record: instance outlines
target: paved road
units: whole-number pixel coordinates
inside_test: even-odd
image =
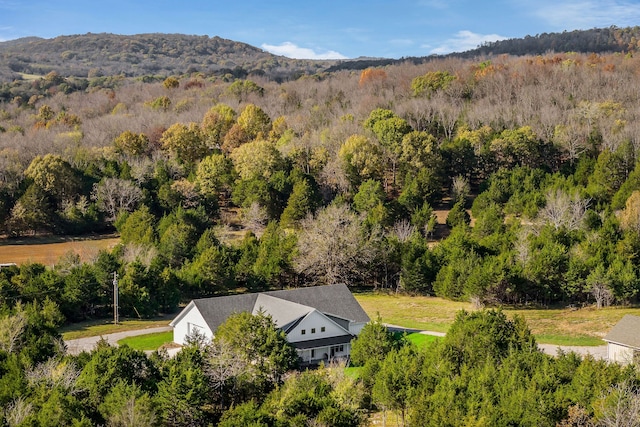
[[[173,329],[169,326],[165,326],[163,327],[159,327],[136,330],[126,331],[99,336],[83,338],[65,341],[68,353],[76,355],[84,351],[91,351],[102,337],[111,345],[117,345],[117,342],[122,339],[127,337],[169,331]]]
[[[539,348],[545,353],[553,356],[557,355],[559,350],[566,352],[564,353],[574,352],[582,356],[590,355],[597,359],[607,359],[607,345],[597,346],[560,346],[549,344],[538,344]]]

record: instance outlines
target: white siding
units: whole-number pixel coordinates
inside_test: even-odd
[[[628,364],[632,362],[634,357],[634,349],[622,345],[609,342],[608,345],[608,360],[611,362],[617,362],[623,364]]]
[[[348,332],[324,315],[316,310],[315,310],[310,313],[292,330],[287,335],[289,342],[295,342],[312,340],[344,335]],[[324,326],[324,332],[322,329]]]
[[[209,341],[213,338],[213,334],[207,325],[199,310],[193,304],[190,308],[186,308],[187,312],[180,313],[182,317],[174,323],[173,336],[174,342],[181,345],[185,345],[185,340],[187,336],[195,331],[201,332]]]
[[[359,335],[366,323],[362,322],[357,322],[359,323],[354,322],[350,322],[349,327],[349,332],[356,336]]]

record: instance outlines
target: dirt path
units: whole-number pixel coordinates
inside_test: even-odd
[[[126,337],[142,335],[169,331],[173,329],[169,326],[163,326],[165,327],[160,327],[126,331],[98,336],[69,340],[65,341],[67,348],[68,354],[76,355],[84,351],[90,352],[95,346],[100,339],[105,339],[110,344],[116,346],[118,341]]]

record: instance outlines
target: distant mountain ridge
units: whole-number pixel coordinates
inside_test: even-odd
[[[43,74],[54,71],[63,76],[118,75],[132,76],[155,75],[172,75],[198,71],[206,73],[224,73],[229,72],[233,74],[267,73],[273,76],[310,72],[314,73],[336,62],[299,60],[277,56],[247,44],[217,37],[156,33],[132,35],[119,35],[107,33],[88,33],[83,35],[60,36],[50,39],[31,37],[0,43],[0,75],[5,76],[16,73]]]
[[[295,78],[301,75],[344,70],[358,70],[408,61],[418,63],[441,57],[483,58],[501,54],[518,55],[537,55],[552,52],[602,53],[607,52],[636,52],[640,47],[640,26],[623,28],[614,27],[556,33],[545,33],[537,35],[486,43],[472,50],[440,56],[408,57],[397,59],[371,58],[360,58],[352,60],[298,60],[275,55],[248,44],[217,37],[177,34],[156,33],[132,35],[119,35],[107,33],[61,36],[50,39],[30,37],[0,43],[0,80],[5,81],[20,78],[20,73],[42,75],[55,71],[62,76],[90,77],[94,76],[121,75],[132,77],[149,75],[164,76],[196,72],[208,74],[230,74],[234,77],[241,78],[254,74],[260,74],[276,80]]]

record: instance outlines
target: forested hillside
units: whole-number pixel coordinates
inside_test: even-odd
[[[639,245],[637,208],[640,186],[637,167],[638,109],[637,59],[629,55],[565,54],[518,58],[503,57],[481,62],[456,59],[434,60],[424,65],[403,65],[305,78],[280,84],[259,78],[229,81],[192,74],[149,83],[121,77],[97,80],[84,90],[67,94],[61,89],[69,81],[51,73],[5,104],[0,115],[2,172],[1,229],[7,236],[37,233],[77,234],[117,229],[122,239],[122,249],[103,256],[131,287],[130,304],[124,285],[123,315],[168,310],[184,299],[244,289],[337,282],[497,303],[626,303],[635,301],[640,287],[637,259]],[[95,292],[108,283],[87,287],[82,315],[63,293],[48,296],[74,309],[68,319],[109,308]],[[438,224],[433,213],[436,207],[452,208],[445,224]],[[11,284],[18,270],[3,272]],[[470,229],[468,207],[476,222]],[[62,271],[54,280],[66,281]]]
[[[229,73],[237,77],[245,77],[249,74],[267,74],[274,79],[291,78],[307,73],[313,73],[330,65],[334,61],[315,61],[297,60],[276,56],[250,45],[216,37],[183,35],[179,34],[143,34],[135,35],[95,34],[90,33],[82,35],[61,36],[50,39],[31,37],[0,43],[0,81],[9,81],[19,77],[19,73],[43,75],[53,71],[65,77],[132,76],[170,75],[194,72],[213,73],[220,75]]]
[[[605,425],[611,417],[636,416],[611,412],[612,408],[638,409],[637,371],[567,355],[554,359],[539,354],[525,324],[493,311],[461,314],[444,341],[424,352],[395,340],[375,346],[386,351],[364,359],[359,381],[324,371],[285,376],[273,366],[290,366],[286,348],[277,344],[244,355],[255,343],[219,342],[206,346],[196,342],[174,360],[101,345],[93,354],[70,358],[57,344],[57,327],[64,323],[108,316],[112,311],[112,273],[119,275],[121,316],[143,317],[172,312],[192,298],[255,290],[344,282],[350,286],[438,296],[486,305],[605,305],[637,303],[640,286],[640,105],[639,60],[632,52],[604,54],[563,53],[516,57],[504,55],[484,59],[434,58],[420,64],[408,62],[360,71],[322,72],[280,82],[259,75],[237,78],[195,71],[159,79],[100,76],[69,78],[54,72],[27,82],[4,85],[0,96],[0,227],[5,236],[118,232],[122,244],[86,263],[71,253],[51,268],[33,263],[0,269],[0,405],[6,425],[76,425],[125,425],[121,417],[138,411],[153,420],[136,425],[246,425],[360,425],[366,411],[392,411],[412,425]],[[270,321],[248,318],[237,336],[255,337],[256,329],[275,337]],[[434,210],[450,210],[445,221],[438,221]]]

